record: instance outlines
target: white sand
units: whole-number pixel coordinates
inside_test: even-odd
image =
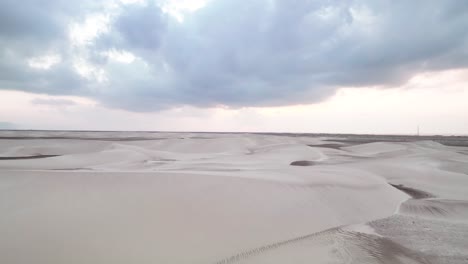
[[[434,142],[392,143],[376,142],[335,149],[306,146],[329,143],[322,138],[240,134],[93,132],[1,132],[2,137],[34,136],[39,137],[57,137],[53,139],[0,139],[0,177],[0,263],[34,263],[39,264],[88,263],[340,263],[346,260],[358,261],[369,252],[361,249],[371,241],[382,238],[368,223],[400,214],[467,224],[468,207],[464,201],[468,199],[468,156],[460,153],[461,147],[448,147]],[[451,202],[438,202],[434,214],[424,208],[432,208],[429,200],[406,200],[411,197],[387,183],[390,182],[423,190]],[[290,166],[291,162],[300,160],[311,161],[314,166]],[[30,158],[38,155],[59,155],[54,157]],[[404,254],[396,259],[406,259]]]

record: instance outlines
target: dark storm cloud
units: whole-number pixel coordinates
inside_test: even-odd
[[[158,50],[160,45],[162,36],[165,29],[165,20],[162,12],[155,4],[150,4],[147,6],[131,6],[125,10],[125,11],[115,22],[115,29],[121,34],[129,49]]]
[[[463,0],[433,1],[335,1],[331,0],[313,1],[299,1],[261,0],[249,1],[227,0],[211,0],[205,7],[185,16],[181,24],[163,11],[159,4],[131,5],[123,7],[120,13],[112,17],[109,32],[98,37],[88,50],[88,60],[106,71],[108,82],[99,83],[82,80],[74,74],[67,59],[48,73],[35,74],[23,69],[27,66],[12,63],[0,65],[9,74],[0,74],[2,87],[7,83],[15,89],[47,91],[47,84],[51,92],[67,94],[74,93],[93,97],[107,105],[138,111],[149,111],[184,104],[200,106],[226,105],[234,107],[247,106],[280,105],[316,102],[334,93],[340,86],[394,85],[403,83],[418,72],[468,67],[468,2]],[[29,29],[22,24],[42,18],[44,11],[36,6],[29,11],[14,11],[8,20],[11,27],[0,26],[3,57],[14,42],[24,43],[21,39],[25,36],[63,47],[59,37],[63,32],[64,17],[82,18],[87,11],[77,8],[77,14],[62,8],[53,9],[48,18]],[[130,51],[139,58],[130,64],[116,63],[102,56],[109,49]],[[37,78],[43,78],[42,87],[34,88]],[[4,8],[16,9],[11,3]],[[63,73],[55,74],[60,69]]]
[[[95,48],[99,50],[112,48],[128,50],[134,53],[142,56],[150,54],[158,51],[165,31],[168,18],[159,7],[154,3],[149,3],[146,5],[134,5],[126,6],[124,11],[112,21],[111,25],[112,31],[107,34],[100,36],[95,43]]]
[[[70,60],[70,44],[68,40],[68,31],[70,23],[81,20],[86,13],[99,9],[89,1],[83,1],[77,2],[61,0],[33,0],[17,1],[5,0],[0,2],[0,89],[14,89],[35,92],[55,94],[85,93],[86,80],[82,79],[75,71]],[[37,69],[30,67],[28,61],[32,58],[45,55],[51,53],[60,54],[62,61],[49,70]]]
[[[29,92],[45,93],[49,94],[58,95],[68,94],[85,95],[87,94],[86,86],[88,81],[80,77],[70,65],[65,62],[60,63],[49,70],[35,69],[28,66],[25,57],[17,56],[13,57],[9,56],[8,60],[0,61],[0,89],[8,89],[21,90]]]

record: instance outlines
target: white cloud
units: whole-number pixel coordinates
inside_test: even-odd
[[[184,21],[184,16],[188,13],[193,12],[205,6],[210,0],[165,0],[167,1],[163,1],[162,8],[163,11],[177,19],[180,23]]]
[[[130,52],[124,50],[120,50],[113,49],[106,51],[105,51],[101,53],[101,54],[114,61],[124,63],[131,63],[136,59],[135,55]]]
[[[69,37],[72,45],[77,46],[84,46],[92,44],[93,40],[99,35],[109,31],[110,13],[97,13],[95,14],[87,15],[83,22],[75,22],[70,25],[69,30]]]
[[[32,68],[43,70],[47,70],[54,66],[55,65],[61,62],[61,56],[58,54],[49,54],[51,55],[47,55],[30,58],[28,61],[28,65]]]
[[[102,83],[108,81],[108,77],[105,70],[88,62],[85,58],[75,57],[74,59],[73,66],[76,72],[81,76],[86,79],[91,81],[95,81],[99,83]]]

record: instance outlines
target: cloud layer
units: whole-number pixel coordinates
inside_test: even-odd
[[[221,105],[231,107],[286,105],[317,102],[333,94],[338,87],[391,86],[403,83],[419,72],[468,68],[468,2],[458,0],[434,1],[340,1],[336,0],[300,1],[260,0],[248,1],[226,0],[212,0],[196,11],[184,13],[182,21],[167,11],[168,1],[154,1],[127,3],[106,1],[104,5],[90,1],[73,2],[60,0],[28,0],[21,3],[7,0],[0,3],[0,88],[59,95],[78,95],[92,98],[107,106],[134,111],[152,111],[184,105],[207,107]]]

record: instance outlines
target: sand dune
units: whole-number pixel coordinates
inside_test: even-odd
[[[330,136],[245,134],[113,132],[30,132],[6,131],[0,133],[0,249],[0,263],[282,263],[465,263],[468,232],[468,169],[467,147],[448,146],[428,140],[416,141],[356,143],[354,139]],[[438,237],[437,246],[429,239],[434,231]]]

